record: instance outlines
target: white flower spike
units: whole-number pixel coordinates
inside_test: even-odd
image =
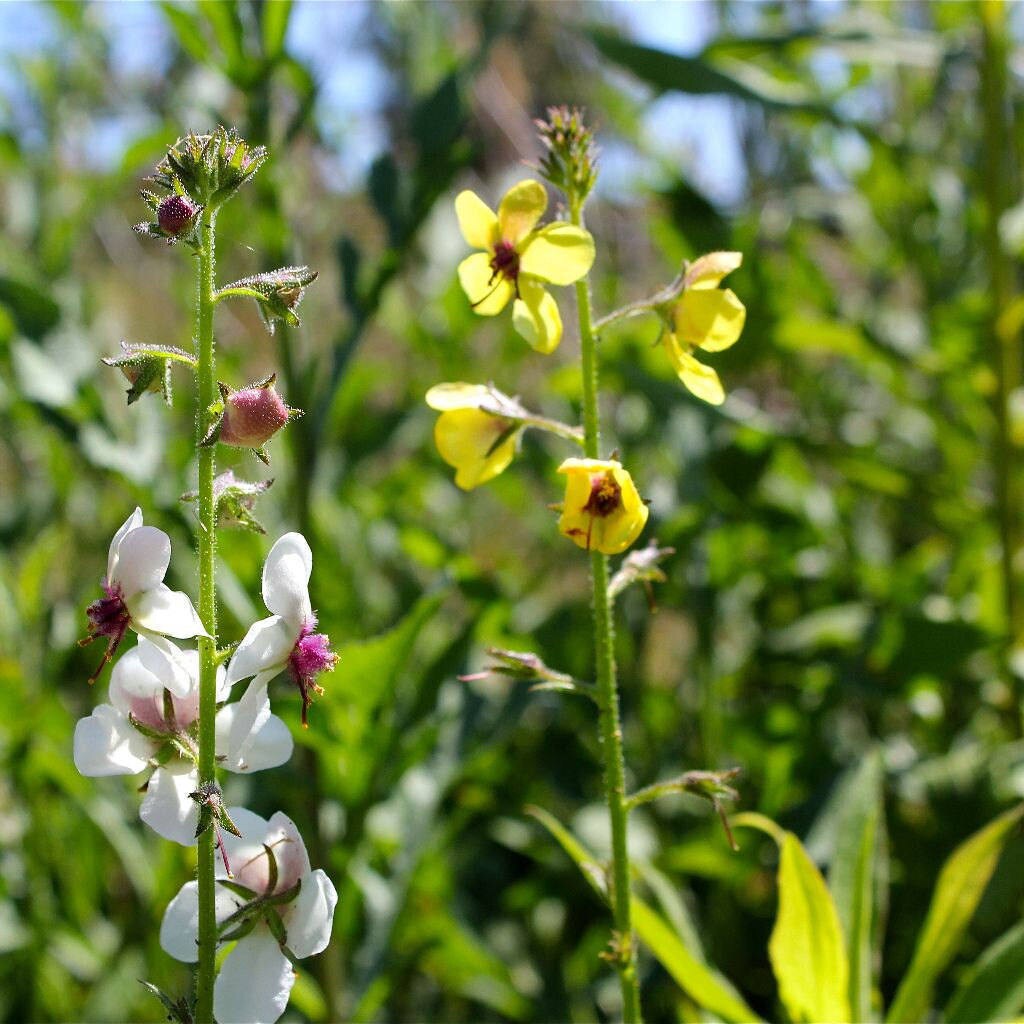
[[[330,939],[338,893],[323,870],[311,870],[305,846],[293,822],[280,811],[268,821],[243,808],[230,808],[228,813],[245,838],[224,834],[225,851],[234,873],[231,888],[221,885],[216,889],[216,919],[227,931],[219,936],[222,942],[231,941],[234,933],[243,933],[225,960],[214,985],[214,1015],[223,1024],[273,1024],[284,1012],[295,977],[290,958],[300,959],[323,952]],[[166,953],[185,963],[197,961],[198,884],[193,880],[185,884],[167,908],[161,925],[160,942]],[[270,903],[265,897],[293,893],[292,898]],[[239,885],[252,892],[250,897],[238,894]],[[218,864],[218,880],[227,878],[224,869]]]
[[[313,695],[323,692],[316,682],[317,675],[333,668],[338,658],[330,649],[327,635],[315,633],[318,621],[311,607],[308,589],[312,568],[312,555],[308,544],[301,534],[292,532],[282,536],[273,546],[264,565],[262,587],[265,605],[272,615],[253,624],[237,648],[228,667],[228,684],[255,677],[240,701],[232,730],[232,742],[240,746],[259,722],[259,715],[266,704],[267,685],[277,675],[286,669],[300,692],[303,700],[302,721],[306,727],[308,708]]]
[[[74,761],[80,773],[89,777],[140,773],[157,760],[164,762],[151,775],[140,810],[141,819],[162,837],[187,846],[194,845],[200,809],[190,795],[199,785],[196,763],[199,702],[199,659],[196,651],[181,651],[168,641],[158,646],[145,636],[115,664],[109,688],[110,704],[103,704],[77,723],[74,738]],[[294,742],[285,724],[270,712],[268,699],[256,732],[245,738],[244,748],[231,743],[230,735],[238,704],[226,705],[216,715],[216,748],[220,764],[231,772],[247,773],[279,766],[290,758]],[[217,702],[225,700],[229,693],[225,670],[219,668],[217,678]],[[183,670],[189,683],[183,691],[176,688]],[[168,746],[173,756],[166,760],[161,756]],[[164,646],[174,649],[170,656]]]
[[[101,584],[105,596],[88,607],[89,635],[78,643],[83,646],[100,637],[107,637],[107,647],[100,665],[89,679],[91,685],[116,652],[129,627],[160,645],[162,637],[188,638],[209,635],[187,594],[170,590],[163,582],[170,561],[170,539],[166,533],[153,527],[144,526],[141,509],[137,507],[115,534],[109,547],[107,573]]]

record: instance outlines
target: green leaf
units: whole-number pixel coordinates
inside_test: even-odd
[[[891,1022],[922,1021],[928,1012],[934,981],[956,954],[1009,835],[1024,813],[1024,803],[1000,816],[969,838],[954,851],[942,868],[911,964],[897,992],[886,1019]]]
[[[1024,1006],[1024,972],[1020,969],[1024,960],[1024,921],[1007,931],[986,950],[966,974],[943,1015],[948,1024],[968,1024],[979,1021],[1007,1021],[1016,1017]]]
[[[879,857],[884,856],[880,833],[884,826],[882,797],[883,767],[880,753],[874,749],[861,762],[842,786],[834,824],[835,847],[829,870],[829,884],[846,940],[847,955],[850,967],[849,980],[850,1019],[855,1022],[871,1019],[873,943],[877,913],[876,891],[882,871],[875,872]]]
[[[269,61],[273,61],[282,53],[292,8],[292,0],[275,0],[263,4],[261,10],[261,30],[263,51],[265,58]]]
[[[792,1021],[847,1021],[851,1020],[848,995],[849,965],[838,913],[831,894],[821,874],[797,837],[759,814],[736,815],[734,825],[756,827],[772,836],[780,847],[778,908],[775,925],[769,943],[769,955],[778,985],[780,998]]]
[[[832,117],[831,109],[810,91],[794,82],[785,82],[772,76],[752,63],[723,58],[714,64],[703,58],[675,54],[630,42],[615,33],[593,28],[588,34],[604,56],[619,64],[661,92],[674,90],[693,95],[723,94],[754,102],[771,109],[802,110]]]
[[[0,305],[7,307],[21,332],[34,340],[39,340],[57,325],[60,319],[60,307],[49,295],[34,285],[3,275],[0,279]]]
[[[634,896],[630,902],[634,929],[638,936],[687,995],[701,1007],[729,1022],[748,1022],[760,1019],[718,972],[708,966],[688,948],[663,917],[641,899]],[[554,817],[540,808],[532,807],[526,811],[545,827],[577,865],[596,893],[607,903],[607,887],[605,871],[599,861]]]

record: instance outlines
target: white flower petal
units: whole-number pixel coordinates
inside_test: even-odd
[[[137,651],[143,667],[159,681],[161,689],[166,688],[176,697],[183,698],[198,688],[198,655],[196,651],[183,651],[167,638],[154,633],[147,636],[140,635]]]
[[[298,881],[310,873],[310,864],[305,845],[294,822],[282,812],[276,812],[268,822],[267,844],[274,850],[278,865],[278,880],[276,891],[281,892],[291,888]]]
[[[272,671],[258,674],[249,685],[242,697],[233,707],[230,728],[228,732],[225,752],[230,764],[247,763],[255,736],[271,718],[270,703],[266,688],[276,672]]]
[[[266,926],[258,926],[254,931],[239,941],[222,965],[214,986],[214,1014],[219,1024],[274,1024],[285,1010],[295,978],[294,970]]]
[[[264,565],[262,589],[264,599],[267,609],[295,624],[299,624],[311,614],[308,586],[312,568],[312,555],[308,544],[301,534],[293,532],[281,537],[273,546]]]
[[[296,900],[285,908],[283,917],[287,933],[287,944],[296,957],[303,958],[318,954],[326,948],[330,940],[334,913],[337,903],[337,892],[334,885],[323,870],[318,869],[303,877],[299,895]]]
[[[143,525],[143,515],[140,507],[136,507],[134,511],[126,520],[116,532],[111,542],[108,552],[107,580],[111,581],[115,579],[118,563],[121,542],[128,533],[139,528]]]
[[[199,806],[187,795],[198,788],[198,771],[184,761],[156,769],[150,780],[140,810],[140,818],[162,837],[185,846],[193,846],[196,841],[195,832],[199,818]]]
[[[182,962],[191,963],[198,961],[197,939],[198,935],[198,882],[191,881],[184,884],[165,911],[160,930],[160,945],[168,955]],[[218,923],[228,917],[243,904],[242,899],[218,885],[215,889],[215,915]]]
[[[119,583],[125,602],[138,592],[152,589],[162,582],[170,561],[171,545],[168,535],[155,527],[141,526],[128,532],[120,542],[115,569],[110,581]]]
[[[208,635],[189,597],[184,593],[170,590],[166,585],[160,583],[153,588],[142,591],[125,600],[134,627],[137,631],[160,634],[181,639]]]
[[[138,773],[143,770],[154,750],[154,745],[139,733],[131,724],[126,715],[110,705],[103,704],[96,707],[90,716],[80,719],[76,725],[73,745],[75,766],[82,775],[96,777]]]
[[[230,741],[232,727],[239,708],[239,702],[224,707],[217,713],[216,722],[218,756],[224,756],[223,767],[235,773],[248,773],[276,767],[286,762],[292,754],[294,742],[289,729],[281,719],[271,713],[257,732],[248,734],[248,743],[244,743],[240,749],[232,749]]]
[[[126,714],[131,710],[131,702],[133,698],[155,700],[161,695],[165,685],[145,664],[144,651],[141,647],[142,639],[140,643],[123,655],[116,663],[113,669],[109,686],[109,696],[112,704]]]
[[[266,840],[269,822],[244,807],[229,807],[228,813],[238,830],[243,834],[239,837],[227,832],[223,832],[223,841],[235,882],[247,887],[260,894],[265,891],[269,877],[266,855],[263,844]],[[216,873],[218,878],[226,878],[221,859],[216,859]]]
[[[229,664],[227,679],[229,686],[262,672],[273,670],[275,674],[284,668],[299,636],[298,628],[279,615],[273,615],[252,625],[234,653]]]

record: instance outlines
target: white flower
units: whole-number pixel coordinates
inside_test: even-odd
[[[74,738],[74,760],[79,772],[90,777],[139,773],[154,763],[164,748],[170,745],[173,756],[151,774],[140,810],[140,818],[161,836],[184,845],[194,845],[200,807],[188,795],[198,789],[198,772],[194,758],[198,748],[196,733],[199,710],[199,660],[197,651],[182,651],[166,640],[159,646],[142,635],[137,646],[123,656],[114,667],[109,688],[110,704],[103,704],[77,723]],[[240,745],[231,743],[231,727],[237,713],[238,704],[225,705],[216,715],[216,749],[222,766],[235,773],[248,773],[278,766],[289,759],[294,743],[285,723],[269,713],[269,700],[257,730]],[[217,669],[217,702],[225,700],[230,690],[223,668]],[[179,687],[183,675],[187,685]]]
[[[291,962],[267,922],[267,915],[277,915],[283,928],[285,946],[291,957],[300,959],[322,952],[329,943],[338,893],[323,870],[311,871],[305,846],[293,822],[284,813],[275,813],[269,822],[243,808],[230,808],[228,813],[245,838],[224,834],[223,841],[235,883],[253,892],[249,899],[220,884],[216,891],[216,917],[219,924],[236,915],[221,938],[228,941],[232,930],[254,920],[256,925],[239,939],[224,961],[214,986],[214,1015],[221,1024],[273,1024],[284,1012],[295,977]],[[186,963],[197,962],[198,884],[193,880],[185,884],[167,908],[160,929],[160,944],[169,955]],[[290,902],[269,904],[262,898],[297,888],[297,895]],[[217,862],[218,880],[227,877],[222,865]],[[273,852],[273,866],[267,848]],[[276,868],[276,883],[271,887]]]
[[[161,644],[161,637],[189,638],[209,635],[187,594],[170,590],[163,582],[170,561],[170,539],[164,531],[143,525],[141,509],[137,507],[115,534],[109,547],[107,573],[101,584],[105,595],[88,607],[89,636],[79,642],[84,645],[101,636],[107,638],[108,645],[101,663],[89,681],[93,682],[116,651],[129,627]]]
[[[308,707],[314,693],[323,692],[316,682],[318,673],[332,669],[338,657],[329,650],[329,638],[324,634],[316,634],[317,619],[312,610],[308,589],[312,568],[312,555],[308,544],[300,533],[290,533],[281,537],[273,546],[263,567],[262,589],[265,605],[272,615],[252,625],[234,653],[228,668],[229,685],[251,677],[255,677],[240,701],[232,735],[233,742],[238,743],[259,724],[259,712],[265,707],[267,686],[274,677],[286,669],[303,697],[302,721],[306,724]]]

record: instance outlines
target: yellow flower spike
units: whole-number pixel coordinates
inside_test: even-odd
[[[481,404],[494,405],[497,392],[487,386],[462,383],[438,384],[426,393],[427,405],[441,413],[435,425],[435,443],[443,459],[456,470],[455,482],[462,490],[470,490],[492,479],[501,473],[513,459],[520,430],[513,421],[480,408]]]
[[[458,267],[459,282],[478,315],[497,316],[514,297],[513,328],[536,350],[547,355],[559,345],[562,335],[562,322],[556,302],[543,285],[570,285],[588,273],[595,257],[594,240],[587,230],[558,221],[541,228],[536,227],[548,204],[544,186],[532,179],[513,186],[502,199],[496,215],[475,193],[467,190],[456,196],[455,207],[460,229],[468,244],[480,250],[463,260]]]
[[[694,349],[717,352],[731,347],[739,338],[745,324],[746,308],[732,290],[718,287],[723,277],[741,265],[743,255],[737,252],[715,252],[702,257],[689,266],[684,278],[684,290],[668,312],[670,324],[663,337],[665,350],[680,380],[694,395],[711,404],[718,405],[724,401],[725,393],[716,371],[697,360],[693,355]]]
[[[618,554],[625,550],[636,540],[646,523],[649,513],[647,506],[640,497],[630,475],[618,461],[570,458],[561,463],[558,472],[567,475],[566,492],[558,527],[560,532],[585,550],[596,550],[606,554]]]

